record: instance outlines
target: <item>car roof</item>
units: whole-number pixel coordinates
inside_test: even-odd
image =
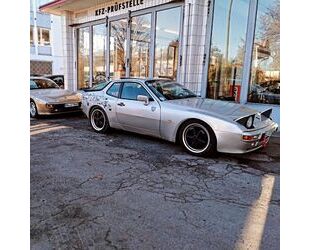
[[[48,80],[53,81],[51,79],[44,77],[30,77],[30,79],[37,79]]]
[[[156,77],[158,78],[154,77],[145,78],[139,77],[120,77],[120,80],[129,79],[144,80],[142,81],[153,80],[171,80],[170,78],[166,78]]]
[[[141,82],[145,82],[143,83],[150,81],[174,81],[174,80],[167,78],[147,78],[131,77],[120,77],[122,78],[113,80],[113,82],[117,82],[115,81],[122,82],[128,80],[132,80]]]
[[[64,75],[60,74],[55,74],[51,75],[43,75],[43,77],[64,77]]]

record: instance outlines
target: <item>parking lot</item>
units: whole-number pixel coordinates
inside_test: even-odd
[[[219,154],[213,158],[194,157],[186,153],[181,147],[168,142],[153,138],[115,130],[106,135],[93,133],[84,115],[77,115],[47,117],[30,120],[31,148],[31,249],[217,249],[279,249],[280,227],[280,166],[279,159],[280,139],[278,135],[272,138],[268,147],[253,153],[242,155]]]

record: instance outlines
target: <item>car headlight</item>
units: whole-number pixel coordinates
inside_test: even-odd
[[[51,109],[55,106],[51,104],[50,104],[46,104],[46,107],[50,109]]]
[[[253,116],[249,116],[246,122],[246,127],[248,128],[252,128],[253,126],[254,119]]]

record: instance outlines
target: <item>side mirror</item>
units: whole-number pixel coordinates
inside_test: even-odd
[[[144,105],[148,105],[149,103],[149,97],[144,95],[138,95],[137,98],[138,101],[144,102]]]

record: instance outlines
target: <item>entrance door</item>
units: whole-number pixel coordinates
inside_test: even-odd
[[[154,7],[150,9],[134,11],[133,13],[125,14],[118,16],[114,16],[108,19],[95,21],[91,23],[86,23],[77,27],[77,73],[78,89],[87,88],[109,79],[113,80],[123,77],[139,77],[143,78],[154,77],[162,77],[174,79],[178,79],[178,68],[182,62],[179,51],[180,51],[183,11],[182,3],[175,3]]]
[[[77,70],[78,76],[77,74],[78,86],[77,84],[78,89],[87,88],[91,86],[90,81],[90,48],[89,44],[90,36],[90,28],[88,27],[83,27],[78,30],[78,42],[77,46],[78,52],[78,56],[77,60],[78,64]]]
[[[152,24],[151,16],[152,18],[151,13],[146,14],[132,17],[131,24],[130,47],[130,55],[131,53],[130,61],[131,59],[130,66],[130,77],[143,77],[145,78],[150,76],[149,72],[150,64],[149,66],[150,61],[151,41],[151,22]]]
[[[160,112],[160,107],[156,100],[153,99],[141,84],[134,82],[125,82],[123,84],[122,91],[120,97],[117,102],[116,109],[116,114],[118,122],[124,129],[134,132],[155,136],[159,136]],[[137,95],[144,95],[149,97],[150,101],[148,105],[145,105],[145,103],[137,100]]]
[[[92,27],[92,42],[93,40],[92,47],[92,84],[93,86],[98,84],[103,81],[107,81],[106,74],[106,57],[107,51],[106,53],[107,47],[107,30],[106,25],[107,24],[103,23],[102,24],[94,25]]]
[[[181,20],[181,7],[173,8],[156,12],[156,33],[155,46],[154,69],[154,77],[160,77],[169,78],[175,80],[177,79],[177,75],[179,52],[180,36],[181,26],[180,28]]]
[[[111,21],[110,24],[110,47],[109,45],[110,51],[110,78],[113,79],[118,79],[121,77],[125,77],[126,73],[126,57],[127,35],[127,27],[128,23],[127,19],[123,18],[125,19],[120,19],[115,21]]]

